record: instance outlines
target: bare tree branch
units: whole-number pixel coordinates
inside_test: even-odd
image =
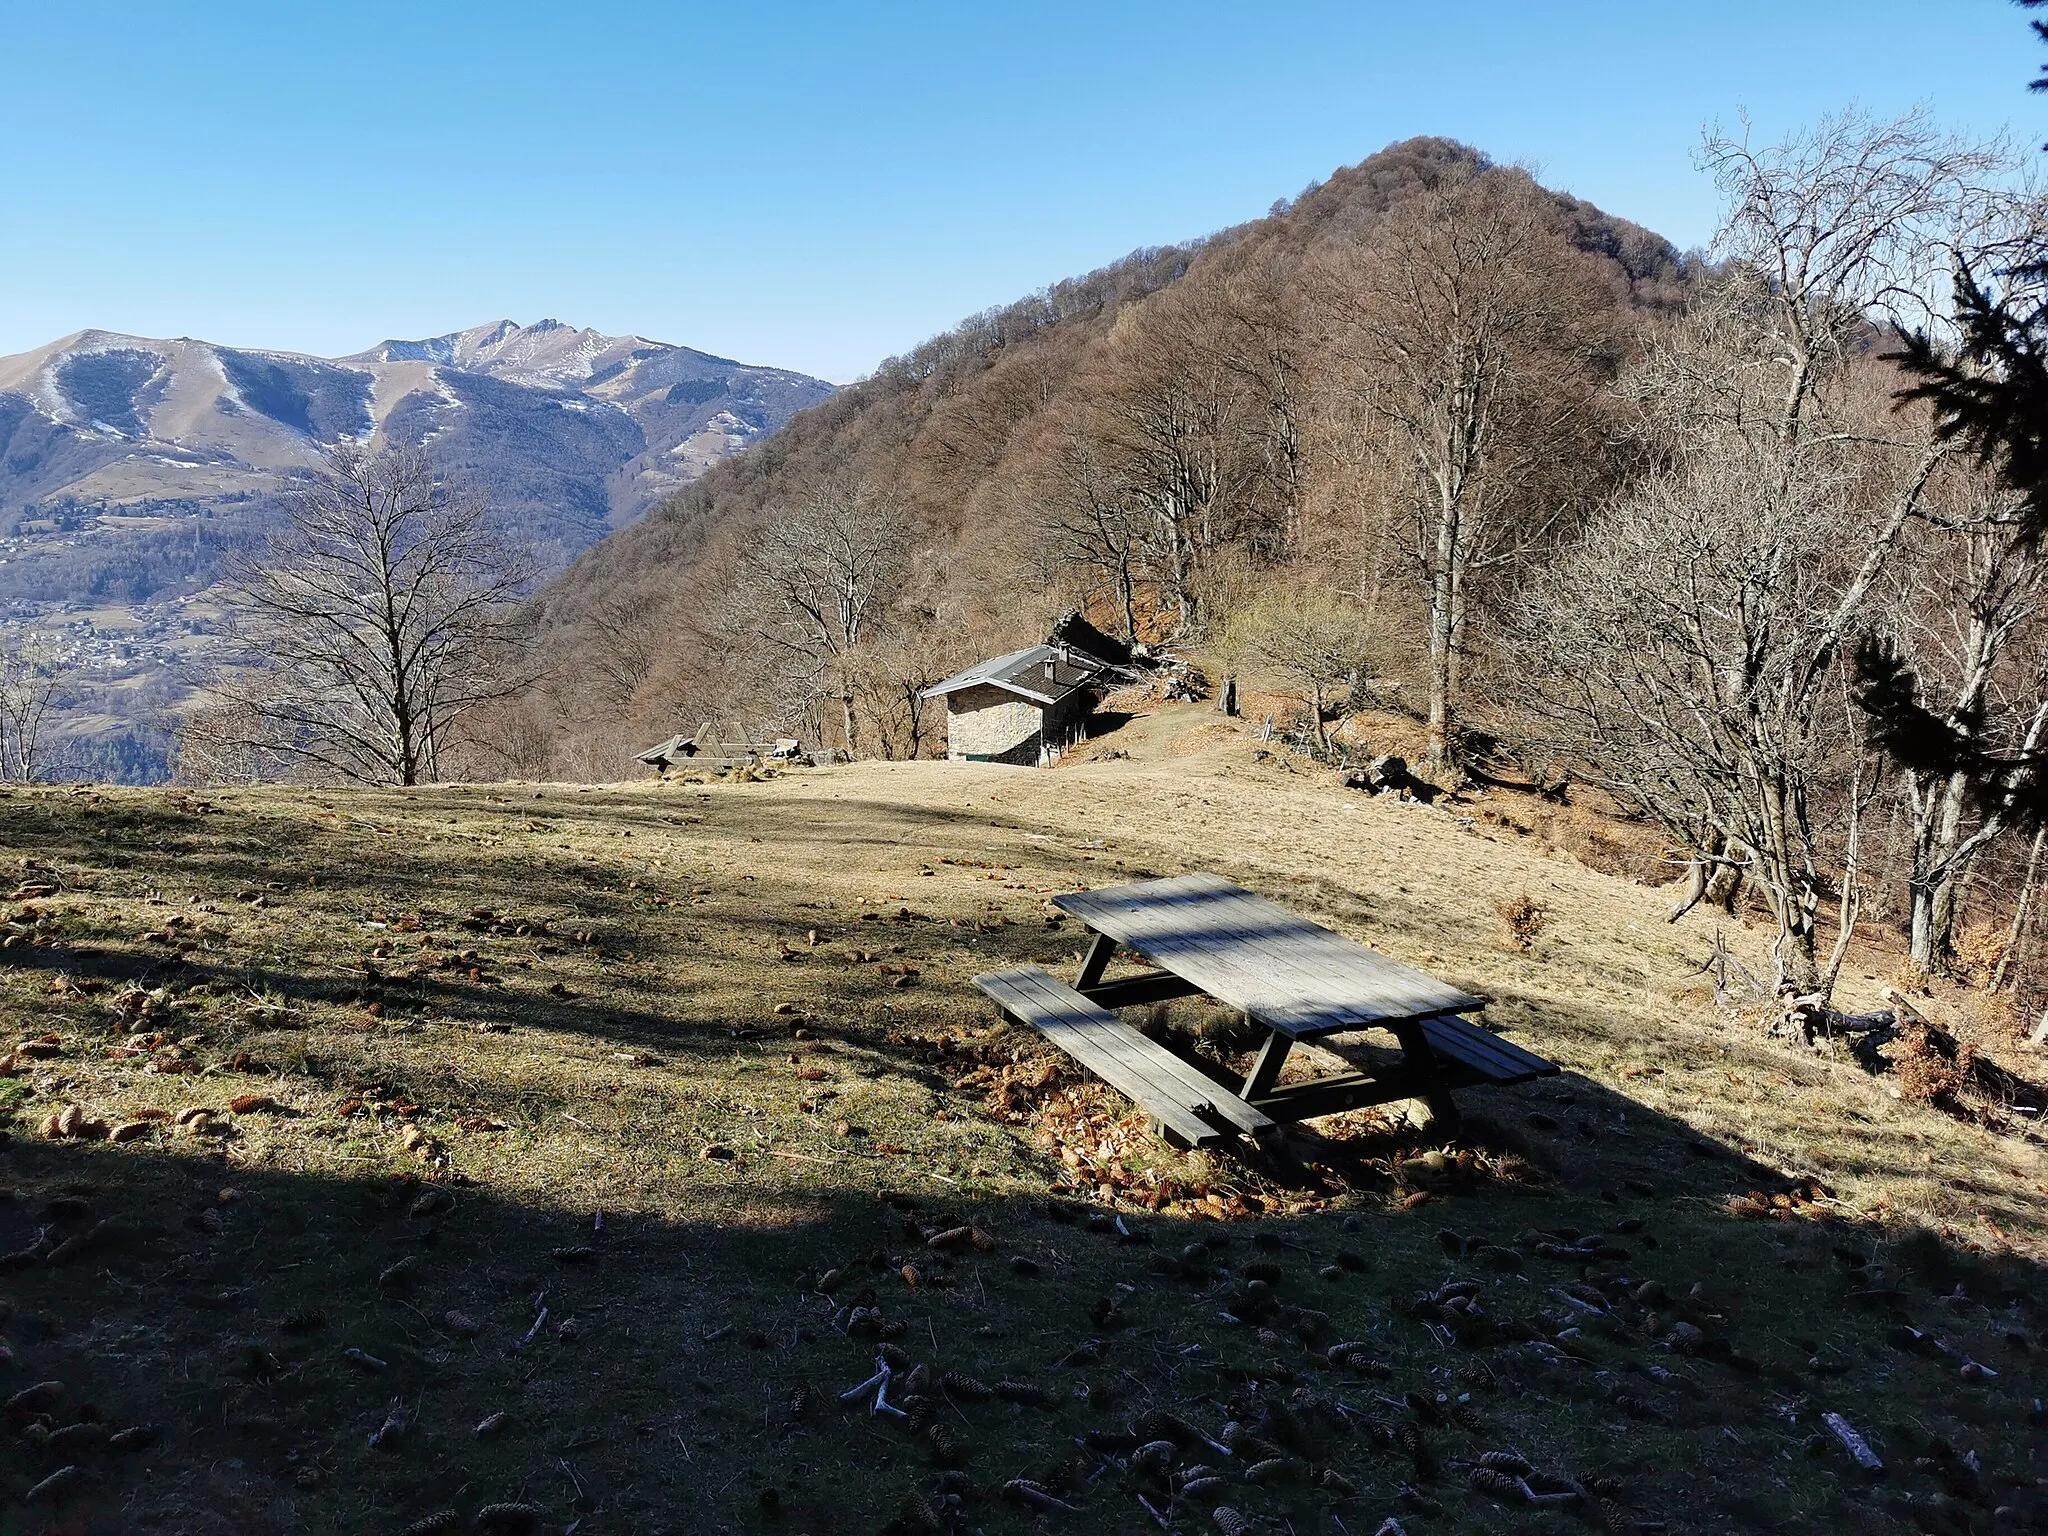
[[[455,722],[477,706],[506,697],[527,683],[511,612],[533,575],[527,559],[504,546],[490,527],[484,498],[447,482],[418,447],[344,445],[332,452],[322,472],[288,504],[284,524],[259,552],[232,566],[229,586],[238,604],[229,657],[192,726],[214,737],[193,759],[218,764],[224,753],[239,752],[259,764],[299,762],[325,774],[361,782],[411,784],[438,779]]]

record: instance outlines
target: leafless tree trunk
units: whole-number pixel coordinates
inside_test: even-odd
[[[210,691],[217,706],[204,716],[236,739],[220,745],[363,782],[410,785],[436,778],[455,722],[478,705],[510,695],[530,680],[520,669],[511,608],[531,578],[530,566],[491,532],[484,498],[444,481],[422,449],[404,445],[370,449],[350,444],[333,450],[321,473],[287,505],[284,525],[259,552],[233,565],[229,584],[237,602],[231,662]]]
[[[33,779],[41,760],[41,743],[45,720],[66,675],[56,646],[44,637],[10,635],[5,653],[0,655],[0,774],[23,783]]]
[[[1986,747],[1995,744],[2023,755],[2038,748],[2048,727],[2048,669],[2038,657],[2015,676],[2013,658],[2026,647],[2048,573],[2021,522],[2016,501],[1994,496],[1980,498],[1920,541],[1903,587],[1890,634],[1928,692],[1943,690],[1942,718],[1953,729]],[[1910,859],[1908,880],[1910,945],[1913,963],[1928,973],[1943,973],[1953,961],[1959,890],[1978,857],[2009,826],[2009,795],[1982,803],[1967,774],[1904,773]]]
[[[2030,845],[2023,879],[2014,902],[2005,942],[1990,982],[1991,991],[2003,990],[2013,974],[2013,967],[2022,947],[2032,914],[2044,841],[2048,841],[2048,823],[2036,829]]]
[[[908,555],[908,524],[894,501],[861,484],[824,483],[813,487],[804,499],[769,519],[742,560],[750,617],[744,622],[749,635],[782,661],[786,677],[806,700],[835,702],[848,755],[858,754],[862,734],[856,708],[861,679],[875,643],[882,638]]]

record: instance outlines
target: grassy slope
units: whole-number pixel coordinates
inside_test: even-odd
[[[1137,1493],[1194,1533],[1218,1496],[1269,1530],[1368,1532],[1396,1513],[1411,1532],[1551,1528],[1571,1513],[1509,1508],[1466,1486],[1464,1462],[1511,1445],[1547,1471],[1613,1477],[1623,1514],[1678,1530],[1990,1528],[1993,1506],[2038,1507],[2037,1349],[2046,1172],[2039,1151],[1895,1102],[1855,1070],[1749,1040],[1684,998],[1711,925],[1664,925],[1658,895],[1547,857],[1484,822],[1342,794],[1324,778],[1253,761],[1247,744],[1193,711],[1134,724],[1134,758],[1034,772],[938,764],[866,765],[744,785],[355,794],[18,791],[0,802],[0,843],[64,886],[0,960],[7,1038],[54,1033],[58,1048],[13,1078],[0,1251],[29,1247],[53,1195],[80,1193],[104,1227],[71,1262],[15,1261],[0,1387],[63,1381],[48,1428],[85,1414],[162,1430],[147,1453],[62,1455],[4,1430],[1,1530],[396,1531],[427,1512],[521,1498],[581,1532],[873,1530],[939,1485],[930,1438],[829,1400],[871,1372],[875,1345],[841,1336],[817,1276],[842,1268],[838,1304],[870,1285],[915,1359],[1051,1390],[1053,1408],[963,1400],[941,1414],[959,1451],[963,1529],[1151,1529]],[[1468,1097],[1485,1150],[1470,1177],[1411,1159],[1419,1137],[1363,1115],[1297,1147],[1310,1179],[1163,1153],[1120,1102],[1067,1076],[1041,1083],[1033,1044],[993,1030],[966,978],[1002,963],[1070,964],[1076,938],[1045,923],[1048,892],[1193,867],[1212,868],[1497,999],[1488,1017],[1568,1070],[1563,1081]],[[1214,1436],[1230,1418],[1284,1437],[1287,1400],[1311,1424],[1299,1452],[1357,1490],[1227,1483],[1184,1502],[1076,1447],[1075,1437],[1166,1406]],[[1558,1297],[1588,1265],[1527,1255],[1515,1270],[1451,1256],[1440,1237],[1626,1229],[1589,1278],[1663,1287],[1598,1319]],[[36,1126],[68,1102],[109,1120],[267,1094],[282,1105],[128,1143],[39,1139]],[[1424,1427],[1441,1471],[1432,1482],[1367,1428],[1327,1429],[1329,1400],[1396,1428],[1407,1392],[1469,1398],[1474,1426]],[[1460,1343],[1407,1305],[1450,1278],[1472,1278],[1505,1338]],[[1075,1169],[1111,1191],[1140,1244],[1046,1212]],[[1729,1216],[1725,1196],[1817,1176],[1832,1197],[1784,1222]],[[1555,914],[1529,955],[1504,948],[1496,902],[1526,890]],[[1822,1411],[1846,1412],[1892,1465],[1874,1485],[1819,1428]],[[1329,1369],[1296,1335],[1368,1342],[1392,1376]],[[997,1239],[991,1254],[930,1255],[919,1233],[969,1220]],[[1278,1263],[1277,1311],[1237,1324],[1247,1262]],[[1084,1512],[1035,1514],[998,1494],[1016,1476],[1044,1480]],[[87,1469],[81,1491],[53,1505],[12,1502],[67,1459]],[[990,1077],[1022,1080],[1011,1119],[983,1100]],[[395,1405],[409,1427],[380,1450],[365,1442]],[[1704,1330],[1704,1354],[1667,1347],[1679,1319]],[[825,1401],[793,1420],[787,1397],[803,1381]],[[1105,1340],[1099,1363],[1056,1365],[1086,1339]],[[452,1209],[408,1215],[426,1189],[452,1195]],[[1212,1222],[1203,1196],[1264,1220]],[[1191,1241],[1228,1244],[1183,1265]]]

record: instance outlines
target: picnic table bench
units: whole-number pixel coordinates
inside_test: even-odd
[[[1008,1019],[1035,1029],[1149,1113],[1168,1140],[1203,1147],[1247,1134],[1257,1139],[1288,1123],[1401,1099],[1422,1099],[1446,1134],[1458,1125],[1453,1090],[1478,1084],[1511,1084],[1557,1073],[1558,1067],[1463,1018],[1486,1001],[1342,936],[1214,874],[1199,873],[1054,897],[1054,905],[1081,921],[1093,937],[1072,986],[1036,966],[976,976],[974,980]],[[1243,1083],[1229,1084],[1118,1018],[1115,1009],[1207,994],[1267,1031]],[[1373,1029],[1390,1031],[1401,1049],[1390,1066],[1282,1084],[1281,1070],[1295,1044]],[[1107,965],[1121,948],[1141,955],[1153,969],[1106,981]]]

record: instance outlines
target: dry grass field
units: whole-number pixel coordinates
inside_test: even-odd
[[[2043,1148],[1898,1100],[1851,1063],[1797,1053],[1715,1013],[1697,986],[1713,922],[1664,923],[1665,897],[1551,853],[1483,800],[1435,809],[1356,796],[1193,707],[1133,720],[1106,756],[1047,771],[882,763],[702,785],[444,787],[408,793],[16,789],[0,800],[11,922],[0,958],[9,1141],[0,1155],[0,1532],[1133,1532],[1481,1532],[1986,1531],[2048,1528]],[[1057,891],[1210,868],[1492,999],[1488,1021],[1566,1068],[1560,1080],[1469,1095],[1465,1136],[1446,1147],[1395,1112],[1321,1122],[1268,1162],[1168,1152],[1125,1104],[993,1020],[968,978],[1027,960],[1070,969],[1080,940],[1046,905]],[[873,1374],[882,1351],[908,1418],[837,1399]],[[1862,1471],[1822,1418],[1845,1415],[1885,1465]],[[1218,1020],[1180,1004],[1160,1022],[1233,1044]],[[1734,927],[1728,946],[1755,958],[1762,935]]]

